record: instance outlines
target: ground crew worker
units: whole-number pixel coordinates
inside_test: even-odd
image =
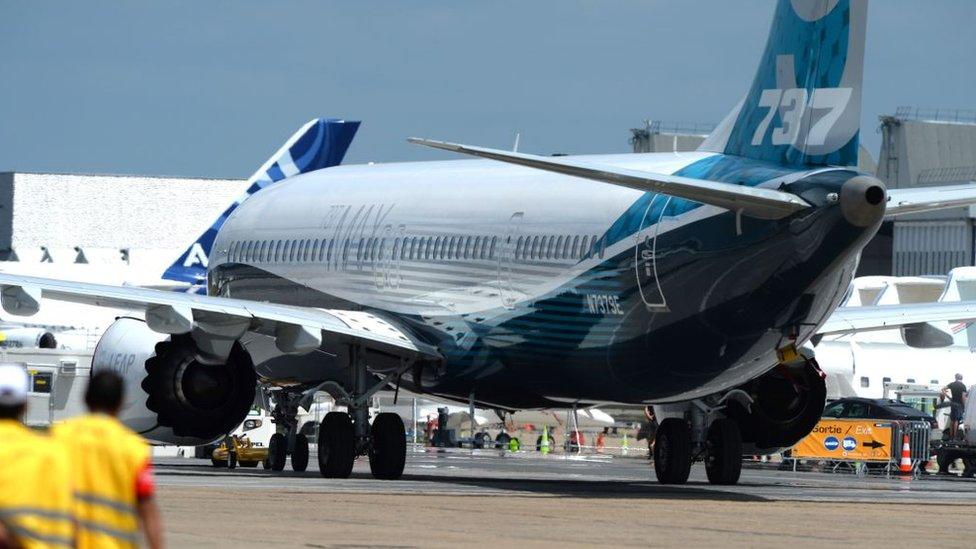
[[[960,422],[963,418],[966,403],[966,399],[968,395],[967,388],[962,381],[963,377],[959,372],[955,376],[955,381],[949,384],[944,388],[944,392],[948,392],[951,399],[950,404],[950,439],[954,440],[958,438]]]
[[[29,379],[25,368],[18,364],[0,364],[0,465],[0,547],[62,547],[69,548],[74,546],[74,530],[72,516],[71,480],[68,460],[57,443],[48,437],[34,432],[24,426],[21,421],[26,408]]]
[[[116,419],[124,397],[124,381],[117,373],[102,370],[91,377],[85,395],[85,401],[90,413],[64,422],[53,429],[54,436],[61,443],[70,457],[74,482],[74,511],[79,549],[111,547],[134,547],[138,545],[140,523],[149,546],[154,549],[162,547],[162,536],[158,510],[154,500],[154,486],[151,467],[151,453],[147,442]]]

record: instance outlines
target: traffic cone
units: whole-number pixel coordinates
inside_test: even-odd
[[[903,437],[903,441],[899,471],[904,474],[908,474],[912,473],[911,447],[910,449],[909,437],[906,433]]]
[[[547,455],[550,451],[549,436],[548,430],[548,426],[544,426],[542,433],[542,439],[540,445],[540,451],[543,455]]]

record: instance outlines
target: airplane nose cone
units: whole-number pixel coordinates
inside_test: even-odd
[[[878,222],[885,214],[887,198],[885,184],[876,178],[865,175],[860,175],[850,179],[842,185],[840,195],[840,204],[843,215],[850,224],[860,227],[868,227]]]

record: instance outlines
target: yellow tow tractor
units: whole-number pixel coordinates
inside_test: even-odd
[[[229,457],[226,440],[213,450],[211,460],[214,467],[225,467],[234,468],[239,464],[243,467],[256,467],[261,462],[266,470],[269,466],[268,457],[268,448],[255,445],[247,436],[239,435],[231,436],[233,450]]]

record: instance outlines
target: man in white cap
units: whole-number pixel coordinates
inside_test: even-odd
[[[0,465],[0,529],[0,546],[32,548],[38,547],[75,547],[75,533],[72,511],[72,488],[68,459],[61,445],[46,436],[34,432],[24,426],[22,422],[27,402],[29,378],[24,366],[20,364],[0,364]]]

